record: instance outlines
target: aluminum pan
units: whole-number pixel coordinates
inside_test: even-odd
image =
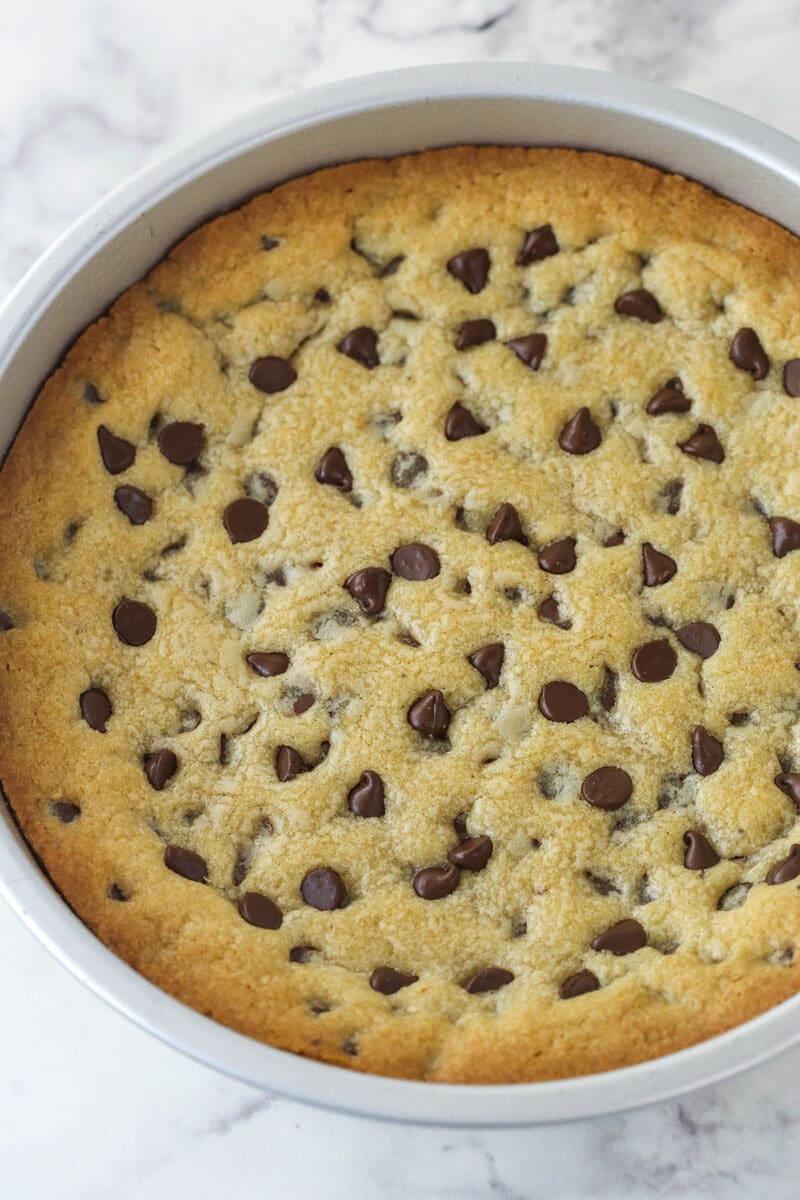
[[[0,454],[4,454],[38,388],[77,334],[193,226],[260,190],[323,165],[370,155],[384,156],[458,142],[577,146],[627,154],[689,175],[800,233],[800,144],[734,111],[686,94],[593,71],[526,64],[462,64],[397,71],[339,83],[254,110],[132,178],[84,216],[30,270],[0,310]],[[147,1030],[194,1057],[257,1087],[328,1107],[385,1119],[460,1126],[509,1126],[560,1121],[614,1112],[661,1100],[716,1081],[759,1062],[800,1040],[800,995],[728,1033],[673,1055],[605,1074],[547,1083],[494,1086],[437,1085],[371,1076],[312,1061],[257,1043],[200,1015],[147,982],[96,939],[60,898],[20,836],[6,807],[0,805],[0,894],[55,957],[91,990]]]

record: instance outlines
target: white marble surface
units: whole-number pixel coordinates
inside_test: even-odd
[[[705,1092],[639,1113],[553,1129],[483,1133],[409,1129],[326,1114],[233,1083],[163,1047],[107,1009],[65,974],[0,903],[0,1195],[27,1200],[154,1200],[166,1197],[299,1198],[473,1197],[638,1200],[651,1196],[728,1198],[795,1195],[800,1162],[800,1111],[795,1101],[800,1051]],[[526,58],[601,67],[679,86],[729,103],[800,137],[800,93],[796,77],[800,37],[800,5],[794,0],[363,0],[74,0],[4,0],[0,13],[0,295],[72,219],[129,173],[204,128],[261,100],[358,72],[436,61]]]

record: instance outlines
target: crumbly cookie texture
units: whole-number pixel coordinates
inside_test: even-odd
[[[0,775],[20,826],[66,899],[103,941],[160,987],[227,1025],[277,1046],[356,1069],[435,1081],[501,1082],[546,1079],[615,1068],[682,1048],[753,1016],[799,989],[800,777],[800,242],[786,231],[688,181],[631,161],[589,153],[482,147],[346,165],[288,183],[194,232],[80,338],[36,400],[0,475]]]

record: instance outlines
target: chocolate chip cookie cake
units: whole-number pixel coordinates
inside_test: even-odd
[[[687,180],[626,159],[574,151],[465,147],[329,169],[286,184],[195,231],[81,337],[39,395],[0,473],[0,778],[19,825],[64,897],[101,940],[156,984],[214,1019],[275,1046],[359,1070],[436,1081],[503,1082],[556,1078],[619,1067],[682,1048],[750,1018],[800,989],[800,245],[788,232]]]

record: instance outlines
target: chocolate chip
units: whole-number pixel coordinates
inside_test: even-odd
[[[154,789],[160,791],[175,774],[178,766],[176,755],[169,749],[163,748],[145,757],[144,762],[144,771],[149,782]]]
[[[427,473],[428,469],[428,461],[423,455],[412,452],[402,452],[397,455],[392,464],[391,471],[391,480],[394,485],[401,488],[407,488],[412,486],[418,478]]]
[[[426,900],[437,900],[445,897],[450,894],[458,887],[460,876],[458,868],[449,863],[446,867],[429,867],[418,870],[415,874],[413,880],[413,889],[419,897]]]
[[[672,515],[676,515],[680,510],[683,487],[683,482],[680,480],[672,480],[667,483],[662,490],[662,496],[667,500],[666,509],[667,514]]]
[[[266,235],[262,235],[260,242],[262,249],[266,251],[272,250],[280,244],[278,240]]]
[[[457,350],[464,350],[473,346],[482,344],[496,338],[496,327],[490,319],[480,318],[469,320],[462,323],[458,331],[455,345]]]
[[[600,692],[600,702],[604,710],[608,712],[612,710],[616,704],[617,694],[617,675],[609,669],[605,667],[604,672],[604,677]]]
[[[269,394],[277,393],[287,389],[296,381],[297,376],[296,372],[288,361],[282,358],[274,356],[267,356],[256,359],[252,364],[249,371],[250,382],[261,392]]]
[[[621,530],[617,530],[606,538],[604,539],[602,544],[604,548],[613,548],[624,543],[625,539],[625,533]]]
[[[563,980],[559,988],[560,999],[571,999],[598,989],[600,985],[598,978],[591,970],[583,969]]]
[[[249,666],[259,675],[265,677],[271,677],[283,674],[288,668],[290,661],[289,656],[282,652],[252,652],[246,655],[245,659]]]
[[[73,802],[68,800],[59,800],[53,802],[50,806],[51,813],[60,821],[65,824],[70,824],[80,816],[81,811],[80,806]]]
[[[293,707],[293,713],[296,715],[302,715],[314,705],[316,698],[313,693],[303,693],[294,700]]]
[[[547,223],[530,231],[525,234],[522,246],[515,260],[517,265],[525,266],[558,253],[560,248],[551,224]]]
[[[677,640],[687,649],[703,659],[708,659],[716,652],[720,643],[720,635],[716,628],[708,622],[700,621],[687,624],[679,628],[676,633]]]
[[[692,760],[695,771],[702,776],[714,774],[724,760],[724,750],[721,741],[710,733],[704,727],[696,725],[691,735],[692,755]]]
[[[448,412],[445,423],[445,435],[448,441],[456,441],[466,438],[478,436],[486,432],[486,427],[479,423],[468,409],[459,403],[455,403]]]
[[[652,324],[660,322],[664,317],[659,302],[653,294],[644,289],[635,289],[622,294],[616,299],[614,307],[618,314]]]
[[[450,258],[447,264],[447,271],[464,285],[470,293],[477,294],[483,289],[487,281],[490,265],[490,258],[488,252],[485,248],[480,247],[461,252]]]
[[[0,632],[7,632],[14,628],[14,622],[10,614],[5,609],[0,609]]]
[[[741,369],[750,373],[753,379],[757,381],[764,379],[769,371],[770,361],[757,335],[753,329],[748,327],[743,327],[737,332],[732,341],[729,355],[732,362]]]
[[[543,686],[538,697],[538,707],[543,716],[548,720],[559,723],[571,723],[587,715],[589,710],[587,697],[581,690],[571,683],[563,681],[550,681]]]
[[[786,362],[783,372],[783,386],[786,393],[790,396],[796,398],[800,397],[800,358],[796,358]]]
[[[418,698],[408,709],[407,720],[414,729],[423,736],[430,739],[443,739],[447,732],[451,719],[451,715],[442,692],[438,689],[431,689]]]
[[[512,982],[515,977],[511,971],[496,966],[492,966],[481,969],[470,977],[463,985],[465,990],[471,994],[480,994],[496,991]]]
[[[110,474],[115,475],[124,471],[132,465],[136,456],[136,449],[132,443],[121,437],[114,435],[104,425],[100,425],[97,430],[97,437],[102,461],[105,468]]]
[[[310,906],[322,911],[330,911],[343,907],[348,899],[346,888],[339,874],[331,868],[323,867],[310,871],[304,878],[301,884],[301,892],[304,902]]]
[[[569,629],[573,626],[570,620],[562,616],[558,602],[555,596],[551,595],[544,598],[539,604],[537,608],[537,614],[540,619],[553,624],[562,629]]]
[[[667,382],[664,386],[657,390],[648,402],[646,408],[647,413],[654,416],[671,413],[684,413],[690,411],[692,400],[685,395],[681,378],[675,377]]]
[[[137,526],[146,523],[152,515],[152,502],[149,496],[137,487],[129,485],[124,485],[116,488],[114,495],[115,502],[119,510],[129,519],[130,523]]]
[[[319,483],[336,487],[341,493],[348,493],[352,490],[353,478],[343,453],[339,447],[333,445],[324,454],[315,472],[315,478]]]
[[[791,881],[800,875],[800,844],[793,844],[787,856],[772,866],[767,873],[766,878],[767,884],[776,885]]]
[[[260,501],[268,507],[272,505],[277,497],[279,490],[277,482],[266,473],[258,472],[249,475],[245,481],[245,491],[247,495]]]
[[[300,774],[310,770],[299,751],[293,747],[285,745],[280,745],[277,750],[275,760],[275,767],[277,778],[282,782],[291,781]]]
[[[553,542],[541,549],[536,557],[541,569],[545,572],[558,575],[568,573],[574,570],[577,562],[575,551],[576,540],[572,536]]]
[[[382,966],[374,969],[370,977],[370,986],[376,991],[384,995],[391,995],[402,989],[418,981],[418,976],[400,972],[388,966]]]
[[[337,350],[346,355],[367,369],[372,369],[378,366],[380,361],[377,348],[378,336],[375,330],[366,326],[360,326],[347,333],[337,344]]]
[[[591,943],[592,949],[599,951],[606,951],[618,956],[627,955],[647,945],[647,935],[639,922],[631,918],[621,920],[608,928],[593,939]]]
[[[533,370],[538,370],[544,358],[547,347],[547,336],[542,333],[534,333],[509,340],[505,343],[517,356],[522,362]]]
[[[242,497],[230,503],[223,512],[223,523],[231,541],[235,543],[249,542],[261,536],[267,527],[269,519],[268,509],[259,501],[248,497]]]
[[[385,794],[383,781],[375,771],[366,770],[362,774],[357,784],[353,786],[348,794],[348,806],[351,812],[356,816],[364,818],[371,818],[383,816],[385,812]]]
[[[712,867],[719,862],[719,856],[707,838],[697,830],[687,830],[684,835],[683,840],[685,848],[684,865],[689,870],[704,870]]]
[[[414,581],[423,581],[435,578],[440,573],[440,560],[435,551],[429,546],[419,543],[413,543],[399,547],[391,556],[392,569],[395,575],[404,579]]]
[[[376,567],[367,567],[353,573],[345,581],[343,586],[356,601],[365,615],[370,616],[375,616],[383,610],[389,586],[392,578],[389,572],[382,568]]]
[[[270,930],[276,930],[280,928],[282,923],[282,914],[280,908],[270,899],[261,893],[253,892],[247,892],[238,901],[238,912],[246,922],[260,928]]]
[[[786,517],[772,518],[769,522],[769,527],[772,539],[773,553],[778,558],[782,558],[787,554],[800,548],[800,523]]]
[[[634,650],[631,660],[631,668],[634,675],[638,680],[644,683],[656,683],[668,679],[673,673],[677,665],[677,654],[667,639],[662,639],[641,645]]]
[[[448,860],[456,867],[476,872],[485,868],[493,851],[493,841],[488,835],[479,835],[464,840],[448,852]]]
[[[107,890],[107,898],[116,902],[127,902],[130,898],[121,887],[116,883],[112,883]]]
[[[208,868],[204,859],[198,854],[185,848],[172,844],[166,847],[164,857],[165,865],[172,871],[191,881],[206,884],[208,876]]]
[[[483,676],[488,690],[498,686],[504,659],[505,649],[503,643],[490,643],[467,656],[470,664]]]
[[[775,776],[774,781],[777,787],[792,800],[800,812],[800,772],[782,772]]]
[[[651,543],[645,542],[642,547],[644,585],[651,587],[663,585],[675,575],[677,568],[676,561],[666,554],[655,549]]]
[[[528,539],[523,532],[519,516],[514,506],[508,503],[503,503],[498,507],[485,531],[486,540],[493,545],[503,541],[513,540],[524,546],[528,546]]]
[[[379,275],[382,278],[393,276],[397,271],[406,256],[400,255],[394,257],[381,268]]]
[[[204,425],[187,422],[174,422],[164,427],[158,435],[158,445],[162,455],[175,465],[188,466],[201,454],[205,444]]]
[[[86,383],[84,387],[83,396],[84,400],[89,404],[94,405],[101,404],[106,402],[105,398],[101,396],[96,386],[90,383]]]
[[[148,643],[155,634],[157,623],[155,613],[147,604],[127,598],[123,598],[114,609],[112,616],[112,624],[119,639],[126,644],[132,646],[140,646]]]
[[[632,779],[626,771],[616,766],[603,766],[593,771],[583,779],[581,786],[581,796],[588,803],[604,811],[614,811],[622,807],[631,798],[633,787]]]
[[[318,948],[310,945],[298,945],[291,948],[289,955],[289,960],[294,963],[305,963],[311,960],[314,954],[318,954]]]
[[[686,440],[677,444],[684,453],[690,456],[719,464],[723,462],[725,458],[724,449],[715,431],[710,425],[700,424],[692,435]]]
[[[79,703],[81,715],[91,729],[101,733],[106,733],[106,723],[112,715],[112,705],[106,692],[99,688],[91,688],[80,694]]]
[[[574,416],[569,419],[562,429],[558,439],[558,444],[565,452],[576,455],[584,455],[596,449],[601,440],[600,430],[592,418],[588,407],[584,406],[576,412]]]

